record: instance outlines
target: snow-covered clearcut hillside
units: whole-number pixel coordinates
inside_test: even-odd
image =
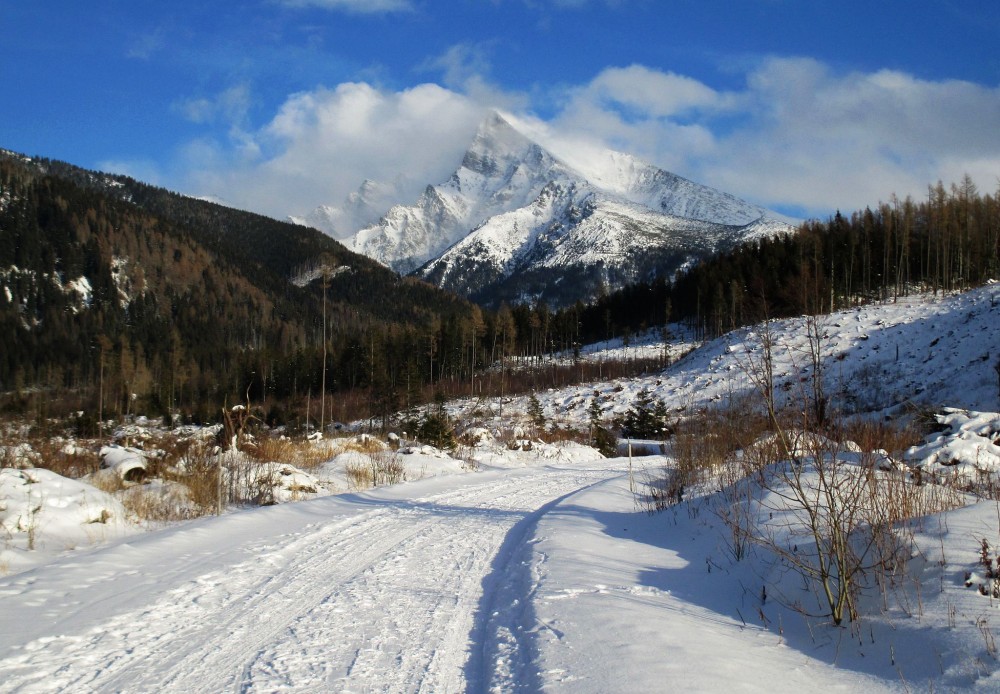
[[[947,295],[916,294],[885,303],[867,305],[817,317],[824,389],[835,407],[849,414],[866,414],[889,418],[921,410],[932,411],[945,407],[992,411],[1000,407],[997,366],[1000,355],[1000,282],[967,292]],[[575,426],[585,426],[588,420],[587,409],[595,393],[603,416],[623,415],[643,388],[668,404],[677,415],[734,402],[756,389],[746,372],[760,356],[761,325],[736,330],[702,345],[663,372],[638,378],[588,384],[536,393],[546,417]],[[776,405],[782,406],[801,402],[812,372],[805,317],[773,321],[766,327],[775,346],[773,353]],[[628,348],[618,343],[602,345],[600,351],[583,350],[586,359],[651,357],[665,350],[656,330],[644,341],[633,340]],[[526,397],[512,402],[514,409],[526,409]],[[685,352],[694,346],[689,337],[681,343]],[[672,326],[674,335],[684,335],[682,326]],[[454,414],[459,415],[462,406],[456,402]]]

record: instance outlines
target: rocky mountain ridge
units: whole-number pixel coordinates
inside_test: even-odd
[[[414,205],[394,205],[381,218],[344,241],[348,247],[405,274],[414,275],[487,304],[544,299],[557,305],[592,298],[597,292],[658,273],[669,275],[705,255],[725,250],[753,237],[788,232],[793,220],[711,188],[693,182],[620,152],[607,151],[584,167],[569,164],[521,132],[508,118],[495,111],[481,126],[455,173],[440,185],[428,185]]]

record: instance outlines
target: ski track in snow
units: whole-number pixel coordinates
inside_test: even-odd
[[[357,499],[361,509],[350,517],[308,524],[290,536],[267,537],[246,546],[251,558],[200,574],[181,574],[173,588],[150,596],[146,605],[111,616],[81,633],[53,634],[37,638],[0,660],[0,691],[213,691],[266,692],[286,689],[324,691],[369,692],[490,690],[507,673],[530,666],[524,644],[507,645],[532,588],[518,566],[537,520],[566,496],[622,472],[614,469],[556,469],[548,466],[410,500]]]

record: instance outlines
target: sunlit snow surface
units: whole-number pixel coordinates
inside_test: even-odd
[[[1000,521],[993,501],[915,521],[915,545],[907,576],[884,613],[877,606],[859,631],[804,616],[794,608],[816,598],[764,551],[736,563],[727,549],[726,530],[708,502],[695,500],[648,516],[631,492],[666,462],[664,458],[604,459],[582,445],[541,445],[525,452],[492,443],[488,414],[474,452],[478,471],[428,449],[415,449],[428,476],[405,484],[205,518],[146,533],[123,527],[124,538],[105,533],[103,545],[62,547],[36,568],[0,577],[0,691],[520,691],[615,692],[686,691],[995,691],[1000,684],[995,639],[1000,607],[976,588],[980,540],[1000,545]],[[910,451],[910,464],[982,463],[995,453],[997,395],[995,365],[1000,341],[1000,287],[993,285],[961,296],[905,298],[893,304],[864,307],[822,318],[828,391],[852,409],[883,414],[951,405],[925,449]],[[583,423],[595,390],[605,413],[624,410],[642,387],[651,387],[677,413],[721,402],[748,386],[743,366],[755,348],[759,328],[731,333],[691,353],[660,374],[537,394],[548,418]],[[39,471],[4,470],[4,528],[13,528],[46,498],[44,511],[35,512],[35,541],[52,540],[63,523],[111,528],[122,511]],[[793,391],[807,374],[800,318],[773,324],[779,392]],[[649,344],[613,347],[623,353],[663,349]],[[504,403],[505,413],[526,411],[524,399]],[[17,543],[27,542],[24,530],[7,530]],[[482,406],[457,402],[454,414]],[[845,447],[845,465],[858,459]],[[66,518],[55,515],[57,508],[73,509]]]
[[[1000,352],[1000,284],[992,284],[964,294],[944,295],[917,294],[886,303],[867,305],[818,318],[825,390],[847,412],[901,413],[908,408],[959,408],[994,412],[1000,405],[996,367]],[[754,389],[746,371],[760,355],[760,325],[734,331],[701,346],[661,373],[537,393],[547,416],[581,424],[588,422],[587,407],[595,393],[605,414],[623,414],[645,387],[679,413],[728,402]],[[812,372],[804,317],[772,321],[775,390],[780,404],[801,401]],[[616,358],[656,357],[665,347],[653,333],[626,346],[619,341],[603,345],[601,351],[585,350],[586,358],[598,361],[605,352]],[[668,347],[668,354],[685,353],[695,345],[689,332],[677,325],[672,332],[679,337],[677,348]],[[526,407],[526,400],[514,402],[516,407]]]

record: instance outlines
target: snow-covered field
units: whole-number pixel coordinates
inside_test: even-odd
[[[892,589],[866,596],[862,622],[835,627],[826,616],[807,617],[816,594],[774,554],[759,548],[737,562],[711,485],[689,492],[688,500],[657,514],[646,514],[642,489],[668,461],[661,457],[605,459],[580,444],[541,444],[516,452],[487,441],[468,453],[475,466],[425,449],[409,454],[408,483],[344,494],[348,482],[335,467],[318,473],[336,494],[167,525],[151,532],[126,524],[114,502],[35,470],[4,470],[0,488],[8,552],[41,554],[33,569],[12,563],[0,579],[0,691],[559,691],[576,692],[723,691],[897,691],[998,690],[1000,663],[996,641],[1000,602],[980,555],[984,539],[993,555],[1000,546],[998,503],[980,502],[911,521],[906,527],[910,556]],[[978,480],[1000,468],[1000,424],[996,364],[1000,353],[1000,285],[962,295],[865,307],[821,319],[827,391],[848,410],[883,416],[951,405],[935,434],[906,458],[932,475]],[[757,352],[756,330],[725,335],[689,355],[661,375],[537,394],[549,420],[583,425],[595,390],[604,413],[623,412],[642,388],[650,388],[679,415],[731,399],[750,387],[744,368]],[[792,400],[810,376],[801,319],[774,323],[777,391]],[[863,459],[846,447],[838,456],[851,466]],[[455,403],[452,414],[468,413],[482,403]],[[526,412],[526,401],[515,400],[503,412]]]
[[[995,283],[967,293],[945,296],[915,295],[901,298],[895,303],[871,305],[818,317],[825,391],[848,412],[869,413],[879,416],[900,414],[910,408],[954,407],[977,410],[996,410],[1000,405],[1000,386],[995,368],[1000,355],[1000,284]],[[699,347],[664,372],[638,378],[588,384],[536,394],[548,419],[584,426],[588,420],[587,408],[596,392],[602,411],[608,416],[623,414],[645,387],[680,415],[733,400],[754,390],[746,371],[759,359],[760,327],[736,330]],[[777,404],[800,402],[812,373],[804,317],[771,322]],[[663,345],[647,338],[626,348],[618,342],[603,344],[600,351],[585,350],[588,359],[612,357],[654,357],[663,352]],[[682,328],[673,330],[683,338],[671,355],[685,353],[694,345]],[[454,403],[452,410],[457,416],[476,403]],[[527,398],[513,399],[513,409],[527,408]]]

